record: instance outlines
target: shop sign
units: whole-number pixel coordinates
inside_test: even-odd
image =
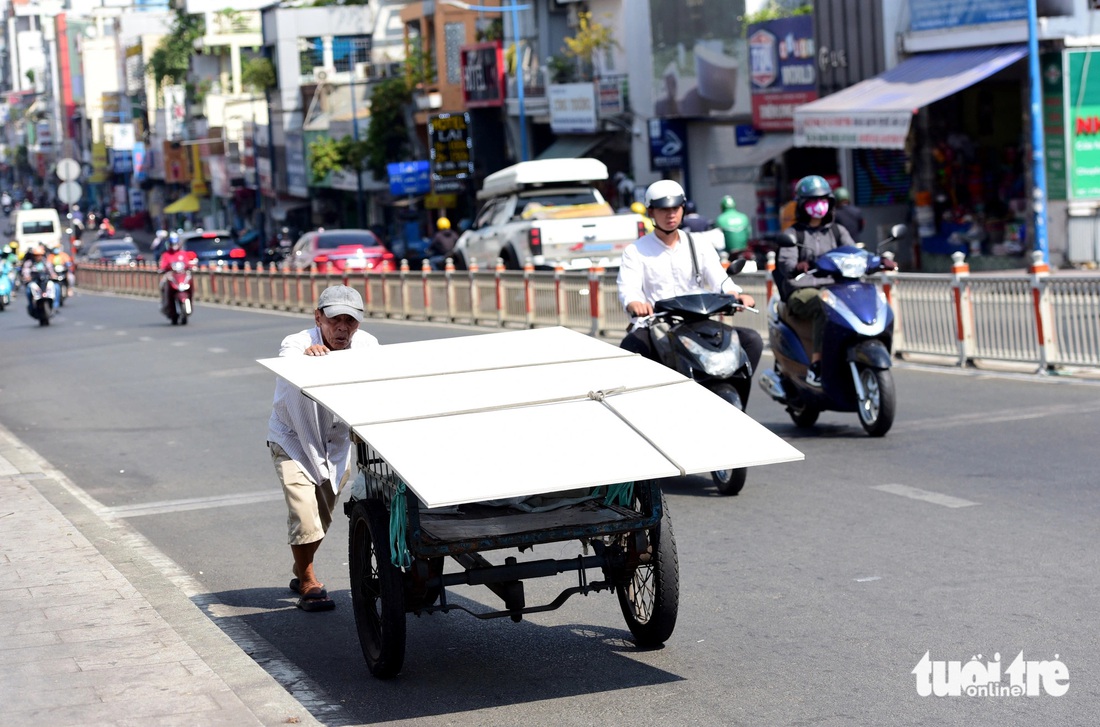
[[[551,84],[548,88],[549,112],[551,130],[556,134],[594,134],[598,128],[596,107],[595,84],[589,83]]]
[[[94,184],[103,183],[107,181],[109,173],[108,160],[106,145],[102,142],[93,142],[92,149],[92,160],[93,170],[88,179],[89,183]]]
[[[144,211],[146,208],[146,201],[144,191],[139,187],[131,187],[129,190],[129,197],[130,209],[135,213]]]
[[[1081,50],[1066,50],[1064,66],[1067,78],[1064,108],[1066,147],[1069,153],[1068,174],[1069,182],[1068,197],[1073,200],[1100,199],[1100,75],[1087,72],[1089,66],[1100,61],[1100,52]]]
[[[190,165],[186,147],[166,141],[163,145],[163,154],[165,169],[165,182],[178,184],[189,183],[191,179]]]
[[[185,124],[185,87],[181,85],[172,85],[163,87],[166,130],[166,136],[168,140],[178,140],[182,138]]]
[[[627,77],[625,76],[602,78],[597,81],[597,88],[599,103],[599,117],[603,117],[620,115],[626,112],[625,99],[625,89]]]
[[[207,161],[210,177],[210,188],[212,195],[219,198],[228,199],[232,195],[230,178],[227,161],[224,156],[210,156]]]
[[[424,207],[427,209],[453,209],[457,208],[457,196],[453,194],[443,194],[433,193],[425,195],[424,200]]]
[[[104,137],[107,147],[115,150],[132,151],[135,141],[135,135],[134,128],[132,123],[119,123],[103,122],[103,131]]]
[[[466,108],[501,107],[504,102],[504,68],[501,42],[490,42],[463,46],[460,53],[461,63],[463,96]]]
[[[1028,0],[969,0],[964,3],[957,0],[922,0],[910,3],[910,32],[948,29],[957,27],[1028,20]],[[1073,15],[1073,0],[1036,0],[1038,17]]]
[[[791,131],[794,127],[794,108],[817,99],[817,68],[812,15],[802,15],[749,25],[749,54],[753,120],[755,128],[766,131]]]
[[[390,192],[395,196],[414,195],[419,195],[431,192],[430,163],[427,159],[418,161],[391,163],[387,165],[387,169]]]
[[[113,174],[130,174],[133,170],[132,157],[130,151],[107,148],[110,161],[110,168]]]
[[[452,180],[464,179],[473,174],[474,168],[472,158],[472,141],[470,137],[470,114],[442,114],[429,118],[428,131],[432,180],[437,182],[445,179]]]
[[[286,131],[286,152],[285,157],[287,180],[287,192],[292,196],[304,198],[309,198],[309,182],[304,143],[304,137],[301,130]]]
[[[1040,74],[1042,78],[1042,99],[1044,142],[1044,154],[1048,200],[1067,200],[1067,168],[1064,111],[1064,87],[1063,58],[1061,52],[1043,53],[1040,58]]]
[[[674,169],[679,169],[685,166],[687,155],[687,145],[686,122],[676,119],[651,119],[648,124],[650,166],[652,171],[657,172]]]
[[[759,131],[755,126],[747,124],[740,124],[735,126],[735,142],[737,146],[751,146],[757,144],[761,138]]]
[[[146,148],[144,142],[139,142],[135,141],[131,152],[132,162],[132,171],[135,182],[140,182],[145,180],[147,176],[147,171]]]
[[[258,156],[256,160],[261,192],[263,196],[271,198],[277,198],[274,185],[271,160],[265,156]]]

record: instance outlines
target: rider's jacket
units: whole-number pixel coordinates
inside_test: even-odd
[[[173,251],[167,251],[162,254],[159,260],[158,266],[159,272],[164,273],[169,271],[175,262],[183,262],[192,267],[197,259],[196,254],[192,251],[181,250]]]

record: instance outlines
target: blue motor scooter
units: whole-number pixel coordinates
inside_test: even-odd
[[[818,277],[831,277],[833,282],[820,288],[826,315],[820,388],[808,385],[804,379],[810,362],[812,339],[810,322],[789,315],[785,304],[775,295],[768,305],[769,347],[775,358],[774,370],[762,372],[759,385],[774,399],[785,406],[795,425],[801,428],[813,427],[822,411],[857,411],[862,426],[869,436],[881,437],[890,430],[895,416],[896,396],[891,370],[891,357],[894,317],[883,293],[865,277],[881,269],[882,257],[859,247],[844,245],[817,257],[812,274]],[[905,225],[896,225],[878,248],[905,235],[907,231]],[[795,237],[789,233],[781,233],[779,245],[798,245]]]

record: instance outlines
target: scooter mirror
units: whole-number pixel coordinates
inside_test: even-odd
[[[892,227],[890,233],[892,238],[898,239],[902,238],[907,235],[908,229],[906,225],[902,224],[897,224]]]
[[[784,231],[777,234],[776,241],[780,247],[790,247],[797,246],[797,240],[794,234],[788,231]]]
[[[747,262],[747,260],[743,257],[739,257],[730,263],[727,268],[727,276],[733,276],[739,274],[744,268]]]

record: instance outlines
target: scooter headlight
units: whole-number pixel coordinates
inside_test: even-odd
[[[837,255],[834,260],[841,275],[846,278],[859,278],[866,272],[867,266],[867,255],[864,253],[853,254]]]
[[[737,370],[738,363],[735,351],[731,348],[715,351],[708,350],[689,338],[686,337],[679,339],[684,348],[698,360],[703,369],[708,375],[718,378],[728,378]]]
[[[182,283],[178,285],[178,290],[183,291],[187,291],[190,289],[191,285],[188,283]]]

